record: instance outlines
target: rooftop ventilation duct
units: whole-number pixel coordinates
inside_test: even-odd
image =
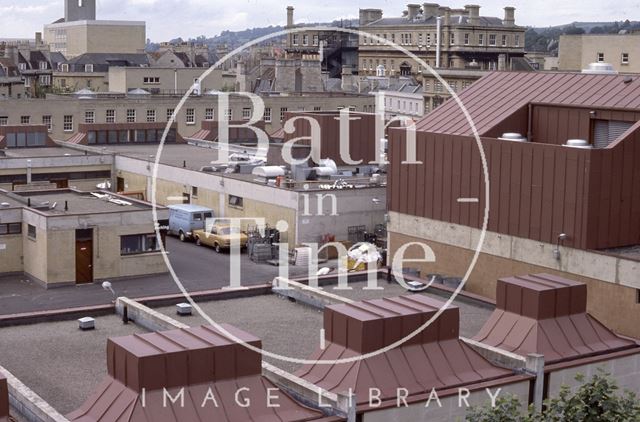
[[[534,353],[544,355],[545,363],[549,363],[606,353],[636,347],[635,342],[618,336],[587,313],[587,286],[582,283],[548,274],[535,274],[498,279],[496,290],[496,309],[474,340],[495,347],[524,356]]]
[[[589,64],[587,68],[582,70],[583,75],[584,74],[617,74],[618,72],[614,70],[613,65],[608,63],[603,63],[597,62]]]
[[[588,149],[592,149],[593,147],[589,142],[589,141],[581,139],[569,139],[564,145],[564,146],[574,148]]]
[[[282,167],[276,166],[261,166],[253,169],[252,174],[259,177],[266,178],[275,178],[279,176],[285,176],[285,171]]]
[[[295,375],[331,392],[353,391],[358,404],[368,404],[370,386],[381,389],[381,400],[396,399],[397,388],[408,389],[408,395],[427,393],[433,388],[443,390],[456,386],[464,379],[468,384],[511,375],[511,371],[494,366],[459,339],[459,327],[460,315],[458,307],[449,306],[425,329],[399,347],[373,356],[368,359],[334,365],[312,364],[301,367]],[[368,354],[392,345],[415,331],[432,318],[445,305],[438,300],[419,294],[328,306],[324,308],[324,330],[326,347],[318,349],[313,355],[313,361]],[[408,375],[406,369],[419,368]]]
[[[505,133],[500,137],[499,138],[500,140],[518,142],[528,142],[528,139],[522,135],[518,133]]]

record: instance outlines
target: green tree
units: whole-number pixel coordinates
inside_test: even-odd
[[[489,406],[471,409],[466,419],[472,422],[634,422],[640,421],[640,401],[634,393],[628,391],[620,392],[616,383],[609,375],[600,370],[588,382],[584,382],[584,376],[578,375],[575,379],[582,384],[574,393],[564,385],[557,397],[546,400],[544,404],[544,411],[540,413],[534,412],[531,407],[525,412],[521,412],[522,406],[517,397],[511,396],[503,397],[497,401],[495,407]]]

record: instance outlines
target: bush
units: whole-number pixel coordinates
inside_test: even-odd
[[[640,399],[632,392],[619,392],[619,388],[614,380],[609,375],[600,370],[585,384],[583,375],[577,375],[576,380],[583,384],[574,392],[564,385],[556,398],[547,399],[544,404],[544,409],[542,413],[534,412],[531,407],[524,414],[521,410],[522,406],[517,397],[509,396],[498,399],[495,407],[487,406],[480,408],[471,408],[466,420],[473,422],[633,422],[640,421]]]

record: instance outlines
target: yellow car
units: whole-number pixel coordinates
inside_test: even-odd
[[[230,249],[232,240],[239,239],[241,249],[245,248],[249,237],[243,232],[236,228],[233,228],[227,225],[218,225],[211,227],[209,232],[202,230],[194,230],[194,237],[197,245],[204,245],[212,247],[219,253],[225,250]]]

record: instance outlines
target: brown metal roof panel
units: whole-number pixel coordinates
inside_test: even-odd
[[[537,328],[537,325],[535,320],[527,318],[518,318],[510,331],[504,341],[499,344],[507,350],[518,350],[520,349],[525,350],[528,347],[535,352],[536,341],[527,341],[529,337],[535,336]]]
[[[419,392],[426,391],[426,386],[421,384],[415,377],[413,365],[408,360],[408,358],[401,349],[394,349],[386,353],[386,356],[396,378],[400,380],[400,384],[396,387],[401,388],[405,388],[411,392],[415,391]]]
[[[437,375],[438,379],[442,382],[443,386],[452,385],[456,385],[460,383],[460,379],[456,376],[454,367],[453,369],[438,343],[431,343],[427,344],[423,344],[422,346],[433,368]]]
[[[9,404],[8,383],[6,378],[0,371],[0,419],[4,418],[8,418],[9,414]]]

